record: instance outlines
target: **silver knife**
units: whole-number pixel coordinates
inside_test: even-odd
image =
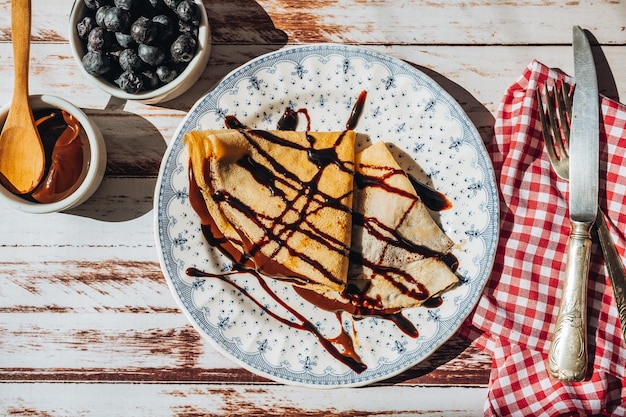
[[[585,33],[580,27],[574,26],[573,32],[574,68],[576,85],[574,95],[569,147],[570,164],[569,203],[571,230],[568,242],[567,261],[560,308],[548,356],[548,367],[550,375],[562,381],[581,381],[585,376],[587,364],[587,321],[586,312],[587,280],[591,249],[591,239],[590,230],[596,218],[598,204],[599,160],[599,104],[598,87],[595,66],[589,42]]]

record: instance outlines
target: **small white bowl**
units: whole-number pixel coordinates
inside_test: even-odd
[[[82,59],[86,51],[83,42],[78,35],[76,25],[85,17],[87,10],[84,0],[75,0],[69,19],[69,41],[73,55],[81,72],[87,77],[91,84],[96,86],[112,96],[127,100],[131,100],[149,104],[154,104],[170,100],[186,92],[200,78],[206,67],[209,59],[211,46],[210,29],[206,11],[202,0],[193,0],[198,6],[200,14],[200,21],[198,33],[198,41],[196,54],[183,71],[171,82],[156,89],[135,94],[127,93],[103,77],[90,75],[82,66]]]
[[[59,201],[51,203],[40,203],[28,200],[21,196],[12,193],[0,184],[0,202],[20,211],[39,214],[63,211],[76,207],[86,201],[100,185],[105,171],[107,160],[106,146],[102,135],[98,127],[77,107],[62,98],[50,95],[31,95],[29,99],[33,111],[48,108],[54,108],[64,110],[74,116],[80,123],[86,135],[86,141],[83,145],[83,149],[86,154],[84,159],[82,181],[80,185],[73,193]],[[10,105],[6,105],[0,111],[0,129],[4,125]]]

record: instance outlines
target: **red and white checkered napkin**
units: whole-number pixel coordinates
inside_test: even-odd
[[[493,360],[485,416],[540,416],[605,414],[610,415],[626,415],[626,385],[622,382],[625,374],[626,352],[610,282],[599,245],[594,237],[588,289],[588,340],[593,359],[588,363],[593,375],[581,383],[563,383],[549,377],[545,364],[551,335],[559,308],[561,271],[565,269],[564,258],[569,231],[568,184],[553,173],[543,143],[535,93],[536,87],[559,78],[573,83],[573,79],[534,60],[524,72],[521,78],[507,90],[497,114],[494,139],[488,147],[501,193],[501,234],[492,275],[475,311],[468,319],[462,331],[466,336],[475,338],[476,345],[492,354]],[[601,96],[601,110],[604,122],[600,134],[600,204],[610,220],[610,229],[622,259],[626,259],[626,107]]]

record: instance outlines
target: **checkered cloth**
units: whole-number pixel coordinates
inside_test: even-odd
[[[573,79],[534,60],[520,78],[506,92],[497,114],[494,139],[488,146],[500,189],[501,233],[492,274],[477,307],[462,330],[464,335],[473,339],[475,345],[490,353],[493,358],[485,416],[626,415],[626,388],[622,383],[625,374],[626,352],[612,290],[599,243],[594,235],[588,287],[588,339],[593,358],[589,364],[592,373],[585,381],[578,383],[564,383],[550,378],[545,365],[552,332],[559,308],[561,272],[565,269],[564,256],[570,229],[568,207],[568,184],[553,173],[544,147],[535,94],[535,88],[558,79],[572,83]],[[626,107],[601,96],[602,125],[600,131],[600,205],[609,218],[609,228],[622,259],[626,259],[626,137]]]

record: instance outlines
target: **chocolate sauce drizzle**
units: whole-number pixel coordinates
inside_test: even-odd
[[[332,148],[314,149],[314,137],[308,134],[311,147],[306,147],[302,145],[287,141],[267,131],[259,130],[241,130],[241,132],[256,151],[280,176],[276,176],[271,170],[256,162],[249,156],[244,156],[236,162],[249,172],[261,185],[269,187],[272,195],[285,197],[282,188],[288,188],[296,194],[290,201],[285,200],[285,209],[275,220],[277,227],[267,229],[263,222],[265,217],[228,192],[221,190],[212,195],[215,202],[227,204],[261,228],[266,230],[266,237],[258,242],[250,243],[243,240],[245,248],[245,257],[257,258],[265,246],[277,243],[275,251],[269,258],[277,254],[279,250],[286,249],[292,256],[297,257],[309,264],[327,279],[340,285],[343,284],[320,262],[308,256],[305,252],[299,251],[288,243],[294,233],[299,232],[303,234],[331,250],[344,256],[349,253],[349,248],[341,241],[324,233],[309,220],[311,216],[323,209],[333,209],[342,212],[351,212],[351,208],[343,203],[348,195],[334,197],[321,191],[318,186],[325,168],[331,164],[335,165],[342,171],[352,175],[354,170],[351,164],[338,159],[336,148],[342,143],[346,132],[340,134]],[[303,181],[281,164],[264,150],[259,143],[258,138],[278,145],[295,149],[307,153],[311,162],[321,168],[309,181]],[[298,210],[296,219],[288,222],[285,219],[288,214],[293,215],[292,203],[299,200],[305,195],[309,195],[305,205]],[[291,273],[292,277],[306,282],[307,278]]]
[[[278,303],[297,319],[296,322],[288,320],[272,311],[254,297],[254,295],[228,277],[229,274],[214,274],[205,272],[195,268],[188,268],[186,272],[189,276],[198,277],[208,277],[220,279],[232,286],[249,299],[261,309],[276,320],[286,326],[300,330],[309,332],[313,334],[327,351],[334,357],[348,366],[357,373],[362,372],[368,367],[361,362],[355,350],[352,339],[342,327],[342,331],[340,335],[334,338],[326,338],[318,329],[314,324],[296,310],[290,306],[274,293],[263,278],[255,271],[244,270],[240,272],[247,272],[253,275],[257,280],[262,289]],[[337,345],[342,347],[343,352],[338,349]],[[338,316],[340,324],[341,319]]]
[[[359,120],[364,107],[367,96],[367,93],[364,89],[359,95],[353,107],[347,122],[346,127],[347,130],[354,130],[356,127]]]
[[[443,211],[451,208],[452,204],[443,193],[439,192],[416,179],[414,176],[409,174],[408,177],[417,193],[428,208],[434,211]]]
[[[298,112],[304,115],[307,121],[306,131],[310,131],[310,118],[306,109],[302,109],[294,110],[288,107],[277,123],[277,129],[285,131],[294,131],[297,129],[298,121]]]
[[[243,254],[220,232],[205,206],[201,192],[190,168],[190,203],[200,218],[204,235],[209,244],[217,248],[233,262],[232,269],[229,273],[213,274],[190,267],[186,272],[189,276],[217,278],[231,285],[276,320],[287,326],[312,333],[330,354],[357,373],[368,369],[356,352],[353,339],[344,328],[341,318],[342,311],[351,314],[356,320],[373,315],[392,321],[404,333],[414,338],[420,336],[417,328],[397,309],[381,310],[380,300],[365,296],[365,290],[349,284],[342,294],[347,303],[331,300],[314,291],[294,284],[294,289],[302,297],[323,310],[334,312],[343,331],[337,336],[329,338],[323,335],[314,324],[287,304],[274,293],[264,280],[262,274],[278,279],[289,277],[305,282],[308,278],[299,276],[261,254],[262,247],[272,242],[279,242],[275,255],[282,246],[293,256],[303,259],[330,280],[338,282],[323,265],[291,247],[287,244],[291,235],[298,231],[320,242],[330,249],[350,256],[350,261],[371,269],[374,273],[387,278],[402,293],[420,301],[429,299],[428,291],[409,274],[399,269],[381,265],[363,258],[339,241],[323,233],[306,219],[309,215],[326,207],[352,213],[353,224],[364,227],[376,238],[425,257],[438,257],[455,269],[458,262],[453,255],[436,253],[426,247],[416,245],[404,239],[394,230],[376,220],[356,213],[341,202],[347,196],[333,197],[320,191],[318,185],[323,170],[333,164],[341,170],[354,176],[355,186],[362,188],[369,186],[384,188],[388,192],[415,199],[415,195],[388,185],[386,179],[394,175],[404,174],[403,170],[391,169],[382,177],[373,177],[356,173],[352,165],[339,160],[336,149],[345,136],[346,131],[355,129],[364,108],[367,92],[361,91],[346,123],[346,130],[338,138],[333,148],[314,149],[315,138],[307,133],[308,147],[287,141],[265,130],[250,130],[233,115],[226,116],[224,123],[227,128],[238,129],[264,160],[271,165],[271,170],[248,156],[243,156],[236,164],[250,172],[256,181],[269,188],[272,195],[285,198],[285,188],[296,191],[297,199],[306,194],[313,196],[299,212],[297,221],[287,224],[282,221],[289,211],[288,207],[276,221],[282,227],[267,231],[267,237],[259,242],[250,242],[240,233],[241,240],[235,243],[244,248]],[[259,145],[258,138],[283,146],[306,152],[309,160],[320,169],[310,181],[303,182],[271,156]],[[276,314],[263,305],[249,292],[232,280],[229,276],[247,272],[255,277],[264,291],[297,318],[298,322],[294,323]],[[451,205],[444,195],[410,177],[418,195],[431,210],[446,210]],[[224,190],[212,194],[215,201],[228,204],[261,227],[262,215]],[[310,131],[310,118],[306,109],[295,110],[287,108],[277,124],[277,129],[296,131],[298,124],[298,115],[303,114],[307,121],[307,132]],[[392,276],[400,276],[419,289],[411,290]],[[429,305],[438,306],[442,299],[434,297]],[[302,184],[296,190],[294,184]]]

